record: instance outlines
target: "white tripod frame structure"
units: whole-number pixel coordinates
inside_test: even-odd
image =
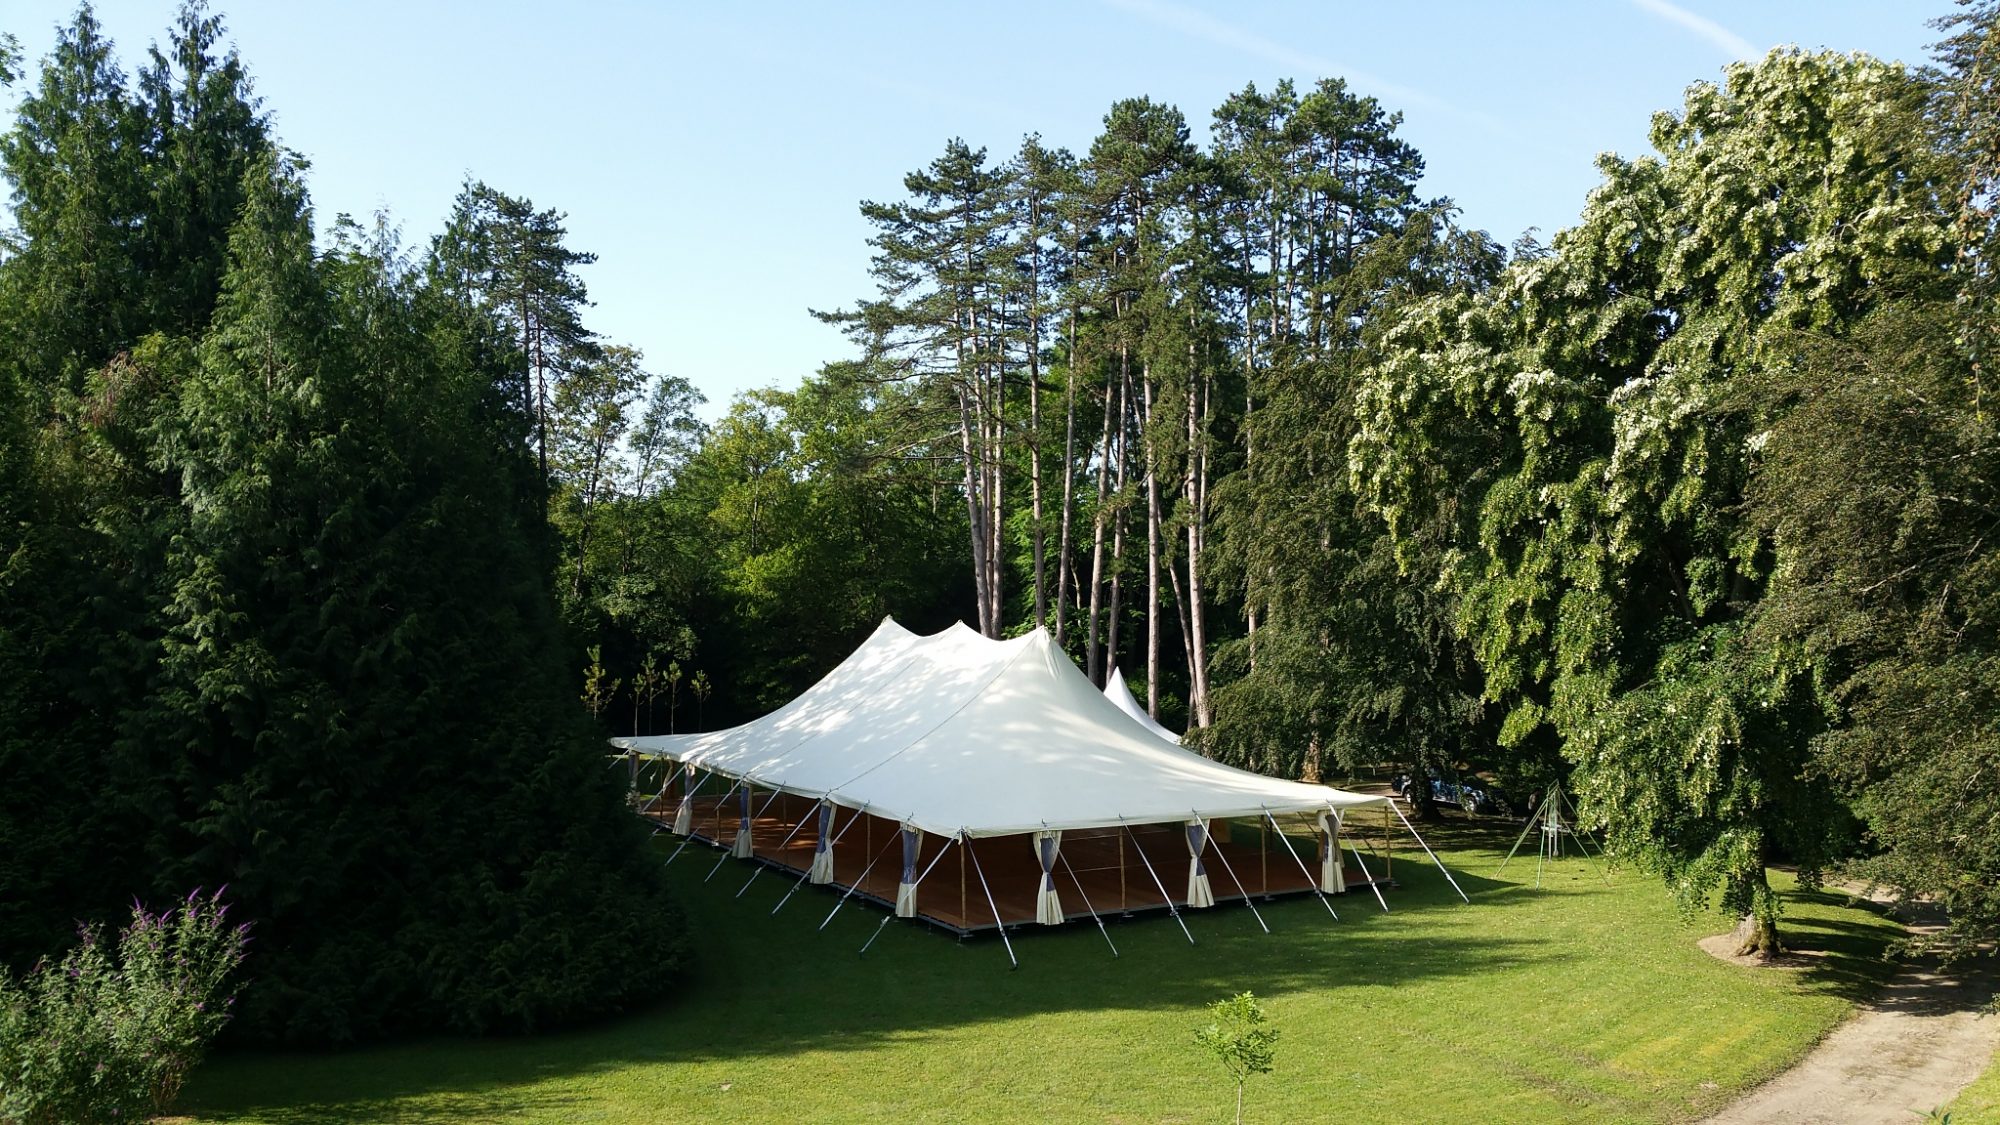
[[[1594,865],[1608,884],[1609,878],[1602,865],[1603,849],[1587,829],[1581,828],[1580,817],[1574,804],[1563,791],[1561,783],[1552,784],[1495,875],[1503,872],[1531,833],[1540,828],[1535,886],[1541,888],[1544,865],[1550,861],[1561,858],[1564,853],[1564,837],[1573,837],[1577,842],[1579,852]],[[1590,849],[1592,842],[1597,844],[1597,855],[1593,856]]]

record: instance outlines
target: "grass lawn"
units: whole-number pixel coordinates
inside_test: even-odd
[[[1996,1056],[1986,1071],[1957,1097],[1949,1107],[1952,1125],[2000,1125],[2000,1054]]]
[[[690,848],[669,870],[697,934],[700,961],[684,985],[652,1011],[592,1028],[526,1039],[423,1041],[330,1054],[229,1054],[197,1073],[181,1105],[198,1122],[567,1121],[1227,1121],[1233,1092],[1191,1039],[1207,1003],[1246,988],[1258,994],[1281,1033],[1275,1075],[1251,1080],[1245,1117],[1266,1122],[1336,1114],[1344,1121],[1671,1121],[1695,1118],[1797,1060],[1878,982],[1889,923],[1832,895],[1789,895],[1788,937],[1823,953],[1808,970],[1748,970],[1717,961],[1695,947],[1701,933],[1727,928],[1719,917],[1684,926],[1655,879],[1626,871],[1607,884],[1579,858],[1562,861],[1535,891],[1533,855],[1492,877],[1516,829],[1451,822],[1428,833],[1474,899],[1463,906],[1419,853],[1398,851],[1389,914],[1364,893],[1337,899],[1338,923],[1311,897],[1262,905],[1271,935],[1240,905],[1190,913],[1193,946],[1164,914],[1111,925],[1117,960],[1093,925],[1016,936],[1017,972],[995,937],[959,941],[905,922],[891,923],[865,957],[857,954],[883,915],[852,902],[820,933],[834,896],[811,887],[770,917],[788,882],[767,871],[738,899],[748,866],[732,860],[704,884],[718,853]]]

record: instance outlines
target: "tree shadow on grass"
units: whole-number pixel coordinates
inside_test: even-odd
[[[1880,997],[1883,986],[1900,965],[1886,956],[1887,942],[1900,935],[1900,928],[1886,920],[1891,916],[1881,905],[1837,891],[1794,890],[1785,895],[1786,912],[1780,923],[1780,939],[1789,949],[1807,955],[1797,974],[1801,987],[1833,995],[1853,1003],[1868,1003]],[[1885,920],[1876,922],[1827,915],[1828,910],[1865,910]]]
[[[1257,903],[1264,925],[1241,903],[1183,913],[1193,944],[1165,913],[1098,928],[1087,921],[1048,930],[1032,926],[1010,932],[1017,970],[997,934],[960,940],[852,901],[836,910],[836,893],[808,885],[772,916],[793,881],[765,871],[738,897],[749,869],[694,850],[667,870],[690,923],[697,960],[676,992],[650,1011],[587,1028],[521,1039],[443,1040],[298,1056],[243,1051],[218,1059],[196,1077],[187,1102],[193,1112],[285,1123],[562,1117],[578,1095],[550,1081],[654,1064],[691,1064],[825,1052],[858,1052],[1038,1015],[1122,1010],[1195,1012],[1221,996],[1248,989],[1268,1000],[1335,990],[1367,1007],[1413,986],[1443,981],[1441,992],[1478,996],[1496,971],[1559,964],[1570,952],[1543,916],[1561,921],[1571,898],[1606,890],[1595,877],[1541,890],[1491,874],[1520,827],[1449,820],[1424,829],[1475,904],[1467,908],[1420,850],[1398,848],[1386,915],[1366,889],[1332,899],[1338,921],[1312,896]],[[1879,950],[1880,936],[1833,918],[1812,936],[1841,951],[1812,987],[1863,991],[1872,978],[1845,963]]]
[[[520,1039],[439,1040],[364,1048],[337,1055],[238,1051],[215,1060],[198,1075],[186,1101],[190,1112],[288,1123],[507,1118],[563,1112],[562,1093],[531,1085],[540,1080],[625,1067],[789,1055],[807,1051],[861,1051],[966,1027],[1047,1013],[1117,1010],[1198,1010],[1219,997],[1248,989],[1267,999],[1340,987],[1398,989],[1417,981],[1464,979],[1554,956],[1537,939],[1495,937],[1470,924],[1473,916],[1419,851],[1398,856],[1387,915],[1367,890],[1330,898],[1338,920],[1312,895],[1182,913],[1193,943],[1164,912],[1098,926],[1087,921],[1058,928],[1025,927],[1008,932],[1019,969],[996,933],[960,940],[850,900],[820,929],[839,896],[823,887],[802,887],[774,918],[771,912],[793,883],[766,871],[738,898],[748,870],[732,862],[709,878],[714,861],[691,851],[668,870],[690,922],[697,960],[677,992],[652,1011],[582,1029]],[[1476,901],[1489,882],[1455,872]]]

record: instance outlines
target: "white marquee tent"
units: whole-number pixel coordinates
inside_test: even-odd
[[[753,792],[811,803],[786,842],[817,820],[811,881],[834,884],[832,847],[844,833],[832,831],[844,809],[851,825],[869,816],[893,823],[904,836],[904,861],[895,914],[914,917],[925,833],[963,844],[1001,836],[1030,835],[1041,878],[1035,920],[1057,924],[1066,918],[1055,887],[1063,833],[1172,824],[1186,829],[1187,895],[1162,894],[1167,905],[1207,906],[1214,901],[1203,857],[1212,856],[1210,822],[1231,818],[1262,820],[1298,813],[1317,820],[1325,843],[1315,892],[1344,890],[1337,840],[1342,815],[1361,806],[1393,806],[1388,799],[1260,775],[1220,764],[1179,746],[1173,734],[1130,713],[1089,681],[1043,630],[1005,641],[990,640],[960,624],[931,636],[916,636],[887,618],[857,650],[809,690],[761,719],[710,733],[612,739],[622,751],[675,763],[682,788],[673,830],[690,835],[692,795],[713,777],[738,799],[734,855],[752,857]],[[1009,924],[979,869],[995,925]]]
[[[1162,738],[1177,745],[1181,744],[1181,736],[1156,721],[1136,699],[1126,682],[1120,669],[1114,666],[1103,690],[1104,695],[1141,725]]]

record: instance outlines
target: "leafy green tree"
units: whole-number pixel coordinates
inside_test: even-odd
[[[1958,303],[1932,271],[1912,279],[1852,331],[1837,337],[1814,334],[1795,343],[1795,361],[1743,393],[1742,410],[1768,418],[1759,464],[1747,490],[1746,521],[1766,537],[1779,561],[1750,626],[1748,644],[1812,662],[1837,721],[1815,739],[1813,764],[1842,788],[1871,835],[1860,873],[1911,896],[1924,895],[1944,906],[1948,927],[1921,944],[1958,954],[1979,950],[2000,930],[2000,843],[1988,829],[2000,812],[2000,639],[1994,626],[2000,615],[2000,429],[1979,400],[1993,395],[1992,382],[1962,347]]]
[[[630,437],[631,459],[627,493],[639,497],[649,496],[674,478],[699,447],[705,429],[697,412],[707,399],[684,378],[664,375],[652,377],[639,423]]]
[[[1982,2],[1943,20],[1938,69],[1928,74],[1931,153],[1914,153],[1905,163],[1913,173],[1938,162],[1934,185],[1954,224],[1951,269],[1939,271],[1923,261],[1874,277],[1875,305],[1849,332],[1804,329],[1783,342],[1791,362],[1772,365],[1731,398],[1733,409],[1764,421],[1759,461],[1747,491],[1746,520],[1768,540],[1779,560],[1754,619],[1752,638],[1761,648],[1798,653],[1818,669],[1837,720],[1816,742],[1816,761],[1845,791],[1871,835],[1860,872],[1912,896],[1925,895],[1945,906],[1948,927],[1923,943],[1956,955],[1978,949],[2000,931],[2000,841],[1989,828],[2000,815],[2000,688],[2000,537],[2000,442],[1990,365],[1996,302],[1991,262],[1995,238],[1994,186],[2000,170],[1994,122],[1996,7]]]
[[[649,998],[679,962],[679,926],[601,761],[601,736],[571,693],[546,552],[547,476],[528,454],[531,417],[507,381],[520,356],[511,328],[445,269],[412,270],[391,236],[339,221],[331,248],[316,247],[298,163],[277,151],[219,24],[192,4],[132,91],[87,7],[59,37],[0,147],[20,229],[0,262],[0,882],[0,959],[17,966],[55,946],[77,919],[105,920],[132,894],[227,882],[260,931],[236,1034],[286,1041],[337,1041],[426,1029],[528,1028],[616,1009]]]
[[[1167,466],[1159,441],[1164,427],[1154,421],[1161,390],[1154,370],[1155,336],[1172,315],[1163,307],[1169,299],[1163,277],[1170,245],[1177,239],[1181,203],[1196,156],[1184,116],[1177,108],[1142,97],[1114,102],[1084,161],[1097,234],[1088,265],[1108,357],[1115,355],[1116,411],[1112,410],[1109,381],[1105,405],[1118,448],[1115,486],[1097,515],[1110,522],[1111,552],[1108,564],[1092,568],[1093,594],[1086,626],[1086,660],[1093,671],[1118,663],[1124,602],[1129,510],[1142,506],[1146,540],[1144,601],[1139,608],[1145,622],[1146,684],[1150,709],[1157,713],[1161,636],[1163,517],[1161,479]],[[1094,653],[1098,619],[1096,589],[1100,583],[1108,586],[1103,622],[1106,663],[1100,666]]]
[[[876,385],[832,368],[794,393],[760,392],[738,399],[686,471],[687,489],[705,494],[725,604],[736,625],[708,643],[709,669],[731,687],[736,706],[767,710],[803,690],[852,649],[887,614],[917,629],[940,628],[961,611],[950,577],[966,557],[946,546],[963,533],[962,514],[929,459],[910,457],[885,442],[883,427],[871,424],[865,406]]]
[[[1715,899],[1740,918],[1744,952],[1776,951],[1778,903],[1764,872],[1781,855],[1797,863],[1809,884],[1849,841],[1842,803],[1809,751],[1830,720],[1822,670],[1806,653],[1758,644],[1752,627],[1760,597],[1793,562],[1742,516],[1770,417],[1729,407],[1733,393],[1787,362],[1784,340],[1801,329],[1843,334],[1878,302],[1878,278],[1943,262],[1945,229],[1928,173],[1910,145],[1923,90],[1904,70],[1869,59],[1785,51],[1690,89],[1684,111],[1654,118],[1655,157],[1601,160],[1604,177],[1576,227],[1557,236],[1549,253],[1519,261],[1493,290],[1476,298],[1443,295],[1416,311],[1367,385],[1352,463],[1366,493],[1404,547],[1423,523],[1460,504],[1473,531],[1415,581],[1444,583],[1458,598],[1458,630],[1474,647],[1489,698],[1506,708],[1501,742],[1524,747],[1547,727],[1575,765],[1584,813],[1608,829],[1613,848],[1660,873],[1690,909]]]
[[[1211,1022],[1195,1032],[1195,1041],[1215,1055],[1235,1085],[1235,1121],[1241,1125],[1244,1086],[1251,1075],[1273,1073],[1275,1063],[1275,1046],[1282,1033],[1266,1026],[1267,1016],[1252,992],[1247,991],[1212,1004],[1209,1009]]]
[[[599,511],[623,475],[620,448],[630,425],[629,413],[648,378],[641,367],[642,357],[635,349],[614,344],[603,348],[598,356],[577,363],[560,376],[550,408],[554,474],[557,491],[552,500],[552,519],[571,541],[566,550],[571,556],[569,592],[572,603],[584,599],[588,558]]]

